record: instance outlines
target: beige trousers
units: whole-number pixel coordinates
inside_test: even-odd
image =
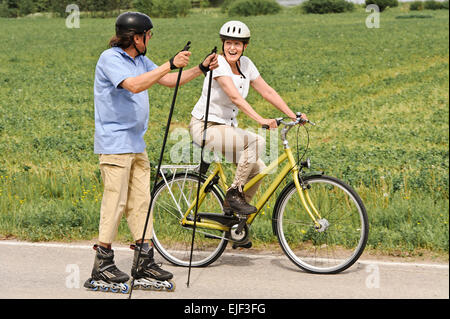
[[[265,140],[260,136],[251,132],[236,127],[214,122],[208,122],[205,146],[206,149],[214,152],[222,153],[227,161],[231,162],[237,165],[234,180],[232,186],[242,188],[246,183],[263,170],[266,166],[259,156],[265,151]],[[204,121],[192,117],[189,127],[191,136],[193,140],[196,144],[201,145],[203,136]],[[245,194],[248,203],[256,193],[262,180],[250,188]]]
[[[137,154],[103,154],[99,156],[101,174],[104,186],[104,191],[101,206],[99,232],[99,242],[106,243],[112,243],[117,234],[119,224],[124,213],[130,230],[134,240],[141,240],[150,201],[150,164],[146,152]],[[145,239],[152,238],[152,215],[151,213],[148,224]]]

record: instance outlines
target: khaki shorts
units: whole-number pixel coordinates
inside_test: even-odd
[[[150,165],[147,152],[136,154],[103,154],[99,156],[100,168],[102,178],[104,186],[104,191],[101,206],[99,232],[99,242],[106,243],[112,243],[117,235],[118,227],[124,213],[129,227],[134,240],[138,240],[142,238],[150,201]],[[148,224],[145,239],[150,239],[152,236],[152,215],[151,213]]]

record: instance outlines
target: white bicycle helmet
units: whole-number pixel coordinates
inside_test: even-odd
[[[249,40],[251,35],[249,29],[243,22],[239,21],[229,21],[224,24],[221,28],[219,33],[222,40],[229,39],[237,40],[241,40],[245,43],[248,43]]]

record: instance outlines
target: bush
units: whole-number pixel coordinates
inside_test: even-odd
[[[8,6],[6,2],[1,1],[0,4],[0,17],[7,17],[5,18],[9,17],[9,10]]]
[[[34,0],[19,0],[18,3],[19,15],[24,16],[25,16],[34,12],[35,12],[35,5],[33,1]]]
[[[50,11],[61,17],[64,17],[66,14],[66,6],[70,4],[70,0],[50,0]]]
[[[415,1],[410,3],[410,10],[415,11],[423,10],[424,8],[423,2],[421,1]]]
[[[235,0],[224,0],[221,5],[221,10],[223,13],[227,12],[233,3],[237,1]]]
[[[429,0],[424,2],[424,8],[428,10],[436,10],[443,9],[443,5],[442,2],[440,2],[432,0]]]
[[[101,12],[103,17],[108,16],[117,16],[119,12],[119,9],[130,9],[132,0],[76,0],[78,1],[70,0],[0,0],[0,16],[7,17],[13,17],[24,16],[36,12],[52,12],[58,16],[63,17],[67,16],[66,7],[70,4],[76,4],[81,11],[86,11],[91,14]]]
[[[381,12],[385,10],[386,8],[390,7],[390,8],[399,6],[398,5],[398,0],[365,0],[365,2],[366,6],[372,4],[374,4],[378,6],[380,11]]]
[[[211,6],[214,7],[218,7],[222,5],[224,1],[225,0],[209,0]]]
[[[238,0],[231,3],[228,10],[228,16],[244,16],[261,15],[274,14],[278,13],[281,9],[281,5],[280,5],[274,0]]]
[[[46,12],[50,11],[50,0],[35,0],[35,8],[36,12]]]
[[[24,16],[29,14],[35,12],[35,4],[33,0],[0,0],[0,17],[13,17]]]
[[[6,18],[10,17],[10,15],[9,8],[7,3],[3,1],[1,1],[0,4],[0,17],[2,17]]]
[[[152,17],[162,17],[164,18],[182,16],[186,16],[191,8],[191,4],[190,0],[173,0],[169,1],[165,0],[136,0],[133,4],[135,9],[140,12],[144,13]]]
[[[443,2],[440,2],[432,0],[427,0],[429,1],[415,1],[410,4],[410,10],[412,11],[425,10],[423,9],[432,10],[447,9],[448,11],[448,0]]]
[[[305,13],[321,14],[332,13],[340,13],[345,12],[352,11],[356,8],[353,3],[342,0],[307,0],[299,6],[300,10]]]
[[[134,0],[133,2],[133,6],[136,11],[147,14],[147,15],[151,16],[153,4],[152,5],[152,1],[146,0]]]

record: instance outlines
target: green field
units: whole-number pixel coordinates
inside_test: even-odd
[[[449,89],[449,12],[445,10],[420,12],[432,18],[397,18],[410,14],[401,7],[381,12],[380,29],[368,29],[364,23],[368,14],[361,8],[352,13],[319,15],[299,15],[288,9],[277,15],[241,18],[252,30],[252,39],[246,54],[254,61],[265,80],[277,90],[293,110],[304,112],[319,125],[310,128],[310,152],[313,168],[344,179],[359,191],[367,207],[371,227],[368,248],[382,253],[419,255],[425,252],[447,256],[449,247]],[[81,19],[81,29],[66,29],[64,19],[24,18],[20,19],[0,19],[0,148],[0,237],[37,241],[54,240],[93,240],[97,235],[102,186],[97,156],[93,154],[94,117],[93,82],[96,62],[114,31],[114,19]],[[185,18],[175,19],[154,19],[155,34],[150,43],[148,55],[155,63],[162,64],[183,47],[188,40],[192,41],[191,66],[195,66],[215,46],[221,47],[217,34],[221,25],[229,19],[218,10],[198,11]],[[150,90],[150,128],[146,138],[151,163],[156,167],[173,90],[155,85]],[[199,78],[180,88],[171,128],[187,128],[192,108],[200,95],[203,78]],[[252,227],[254,243],[262,245],[277,242],[271,231],[272,200]],[[279,113],[253,91],[247,99],[260,114],[266,117],[279,117]],[[125,222],[120,225],[118,240],[127,242],[131,238]],[[256,123],[240,115],[240,126],[257,129]],[[179,141],[169,139],[167,149]],[[290,135],[295,146],[294,133]],[[170,161],[166,152],[165,163]]]

